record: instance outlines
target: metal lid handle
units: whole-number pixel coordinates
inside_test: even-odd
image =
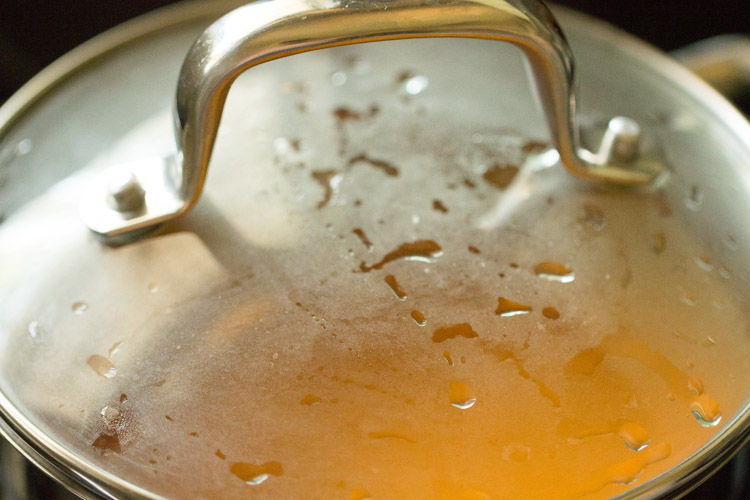
[[[174,158],[136,167],[134,172],[144,196],[126,196],[132,203],[123,207],[120,194],[107,189],[103,180],[84,201],[83,213],[89,228],[104,236],[114,236],[149,227],[185,213],[196,203],[202,191],[225,100],[232,82],[244,71],[259,64],[294,54],[331,47],[360,43],[411,38],[448,37],[475,38],[508,42],[518,46],[529,60],[553,140],[562,162],[573,174],[585,179],[631,185],[649,184],[658,172],[631,166],[625,167],[598,161],[601,156],[580,149],[575,109],[575,73],[572,53],[551,12],[538,0],[305,0],[259,0],[229,13],[214,23],[195,42],[184,61],[177,88],[175,112],[175,129],[179,153]]]

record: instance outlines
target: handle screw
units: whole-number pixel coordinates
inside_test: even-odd
[[[145,192],[135,176],[132,172],[125,170],[120,170],[112,173],[108,181],[108,201],[111,207],[117,211],[123,213],[129,213],[139,211],[145,204]]]
[[[601,143],[597,156],[599,160],[602,164],[618,163],[623,164],[631,163],[638,157],[641,129],[637,122],[632,119],[621,116],[611,118],[609,122]]]

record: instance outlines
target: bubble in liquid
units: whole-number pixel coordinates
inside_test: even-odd
[[[283,472],[283,467],[278,461],[271,461],[258,465],[249,463],[239,462],[233,463],[230,468],[230,472],[242,480],[249,485],[259,485],[266,481],[271,476],[281,476]]]
[[[455,381],[451,381],[449,385],[449,396],[450,404],[455,407],[464,410],[471,408],[478,401],[472,389],[465,384]]]
[[[151,293],[157,293],[159,290],[159,285],[156,283],[150,283],[147,288],[147,290]]]
[[[89,307],[87,303],[80,301],[78,301],[73,304],[71,309],[75,314],[80,315],[84,313],[88,308]]]

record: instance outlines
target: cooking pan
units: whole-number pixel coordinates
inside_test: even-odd
[[[83,498],[301,497],[384,498],[649,498],[681,495],[697,485],[742,446],[747,439],[746,274],[748,124],[728,103],[682,68],[627,35],[562,9],[552,14],[539,2],[454,2],[314,3],[261,1],[234,11],[204,31],[207,24],[230,8],[230,3],[187,4],[150,16],[77,51],[22,90],[0,110],[3,164],[2,285],[2,433],[28,458]]]

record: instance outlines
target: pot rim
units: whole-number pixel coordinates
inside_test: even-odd
[[[45,96],[94,63],[114,52],[162,30],[203,21],[209,22],[231,9],[245,3],[237,0],[218,0],[210,3],[197,0],[190,0],[158,9],[113,28],[84,43],[51,64],[10,97],[0,108],[0,142],[4,139],[15,124],[41,102]],[[9,441],[17,450],[49,476],[85,499],[134,497],[159,500],[164,498],[109,473],[76,455],[40,430],[13,405],[8,397],[0,389],[0,435]],[[587,36],[627,53],[651,72],[668,80],[712,112],[740,142],[750,147],[750,123],[724,97],[685,68],[649,44],[605,22],[567,8],[552,5],[552,10],[563,19],[562,26],[577,24],[586,27]],[[706,444],[669,470],[613,498],[619,500],[633,500],[651,498],[677,498],[683,496],[706,480],[721,466],[728,462],[737,451],[750,441],[750,399],[748,399],[732,419]]]

